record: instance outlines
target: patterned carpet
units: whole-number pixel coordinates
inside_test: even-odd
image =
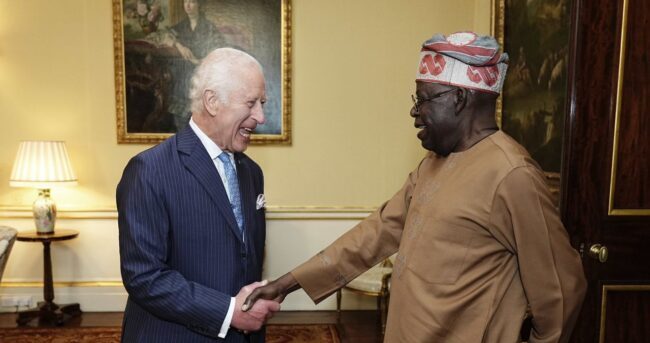
[[[0,342],[33,343],[111,343],[119,342],[121,329],[118,327],[108,327],[96,328],[78,327],[76,328],[18,328],[0,329]],[[267,343],[340,343],[336,329],[334,325],[320,324],[316,325],[304,324],[299,324],[283,325],[278,324],[267,326]]]
[[[281,325],[280,324],[267,326],[266,343],[273,343],[340,343],[337,331],[334,325],[321,324],[319,325],[295,325]]]

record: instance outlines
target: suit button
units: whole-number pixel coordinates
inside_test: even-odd
[[[247,255],[246,252],[242,252],[241,255],[242,258],[246,258]]]

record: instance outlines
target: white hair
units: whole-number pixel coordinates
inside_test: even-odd
[[[221,102],[228,103],[232,91],[242,82],[236,70],[247,67],[252,64],[258,67],[261,73],[263,68],[256,59],[247,53],[233,48],[219,48],[214,50],[205,57],[194,71],[191,81],[189,93],[189,98],[191,102],[191,112],[197,114],[202,110],[203,106],[202,100],[203,94],[206,90],[210,90],[214,91]]]

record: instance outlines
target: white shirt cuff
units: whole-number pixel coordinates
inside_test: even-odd
[[[233,316],[235,305],[235,297],[231,297],[231,299],[228,311],[226,316],[222,324],[218,337],[223,338],[225,338],[230,326]]]

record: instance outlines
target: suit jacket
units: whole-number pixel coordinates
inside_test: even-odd
[[[227,194],[212,160],[196,134],[188,126],[176,135],[156,146],[135,156],[127,165],[117,189],[117,198],[121,268],[124,285],[129,294],[124,316],[122,340],[126,342],[213,342],[217,338],[231,300],[243,286],[261,279],[265,239],[265,209],[256,209],[256,197],[263,192],[263,175],[259,166],[244,154],[235,153],[244,220],[244,239],[238,228]],[[245,336],[232,328],[226,336],[225,342],[264,342],[264,331]]]

